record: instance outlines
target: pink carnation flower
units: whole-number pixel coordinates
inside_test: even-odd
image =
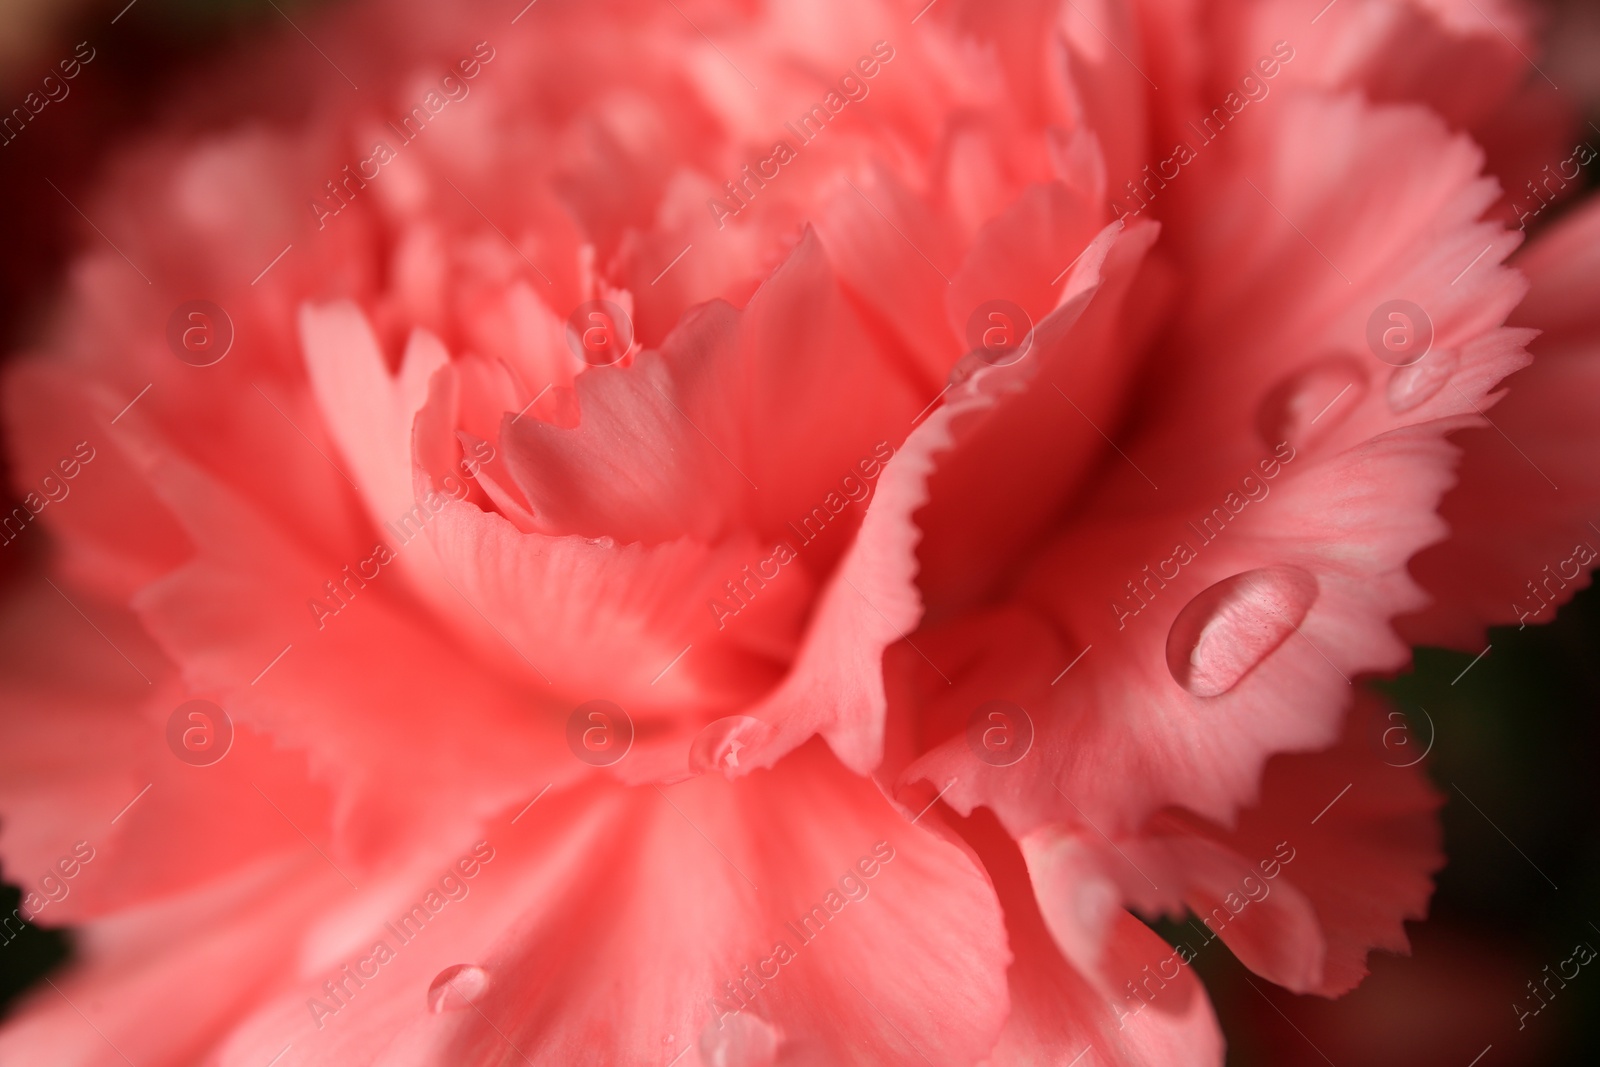
[[[1370,949],[1403,951],[1440,861],[1433,794],[1390,714],[1359,682],[1406,666],[1409,639],[1476,647],[1486,624],[1546,620],[1588,572],[1566,573],[1595,492],[1596,209],[1571,214],[1511,264],[1543,164],[1565,158],[1565,111],[1536,77],[1520,7],[1486,0],[1345,0],[1317,15],[1299,0],[728,3],[356,3],[227,62],[126,149],[82,208],[93,224],[41,344],[6,380],[12,468],[24,506],[4,521],[5,551],[31,559],[6,610],[2,857],[25,891],[19,921],[78,928],[78,956],[0,1030],[4,1063],[269,1064],[1220,1064],[1223,1039],[1190,962],[1217,938],[1266,980],[1331,997],[1358,984]],[[1174,945],[1138,917],[1186,919]]]

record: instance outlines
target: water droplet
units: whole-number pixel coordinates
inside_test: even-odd
[[[459,964],[443,969],[433,980],[429,987],[427,996],[429,1009],[436,1014],[449,1010],[457,1010],[469,1007],[488,989],[489,979],[487,971],[477,965]]]
[[[752,770],[752,750],[763,748],[775,732],[772,726],[762,720],[749,716],[735,715],[716,720],[701,730],[691,745],[689,760],[691,768],[701,773],[714,770],[733,778]]]
[[[1366,368],[1352,357],[1337,355],[1324,358],[1286,377],[1265,396],[1258,410],[1256,426],[1263,440],[1270,448],[1286,441],[1298,447],[1310,447],[1325,437],[1354,411],[1366,393],[1368,377]]]
[[[1316,577],[1295,566],[1277,566],[1239,573],[1204,590],[1182,609],[1170,627],[1166,649],[1168,667],[1175,680],[1194,696],[1211,697],[1227,693],[1271,653],[1297,628],[1318,596]]]
[[[1391,375],[1387,389],[1387,398],[1392,410],[1397,413],[1404,413],[1419,406],[1437,393],[1455,372],[1459,365],[1459,355],[1453,348],[1430,352],[1418,362],[1396,369]]]
[[[700,1033],[699,1048],[702,1059],[710,1067],[768,1067],[775,1062],[781,1036],[775,1028],[748,1009],[733,1015],[712,1019]]]

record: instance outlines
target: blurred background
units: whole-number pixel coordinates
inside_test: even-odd
[[[1584,942],[1600,951],[1600,633],[1600,595],[1590,588],[1560,613],[1553,625],[1492,632],[1492,650],[1462,676],[1473,657],[1426,648],[1417,650],[1414,671],[1384,687],[1407,714],[1418,745],[1434,742],[1426,765],[1442,796],[1446,857],[1428,923],[1411,925],[1412,956],[1374,956],[1371,976],[1357,991],[1337,1001],[1291,995],[1247,973],[1219,944],[1196,959],[1228,1037],[1230,1067],[1327,1064],[1333,1067],[1486,1067],[1600,1064],[1600,966],[1586,967],[1541,1004],[1530,991]],[[83,227],[65,198],[92,185],[106,155],[148,123],[165,91],[190,70],[254,35],[281,30],[288,20],[326,0],[0,0],[0,106],[13,107],[83,40],[95,48],[57,117],[30,125],[0,151],[0,203],[6,206],[0,243],[0,354],[26,347]],[[1600,4],[1593,0],[1545,0],[1545,70],[1600,123]],[[73,956],[72,934],[30,927],[0,948],[0,1014],[19,994]],[[14,551],[0,556],[0,596],[22,558]],[[0,915],[18,906],[18,892],[9,882],[0,888]],[[4,471],[4,510],[10,510],[10,471]]]

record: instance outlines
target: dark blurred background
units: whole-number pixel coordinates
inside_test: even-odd
[[[1411,925],[1411,957],[1375,956],[1370,979],[1338,1002],[1289,994],[1246,972],[1222,947],[1201,954],[1195,965],[1207,984],[1228,1039],[1230,1067],[1269,1065],[1353,1067],[1487,1067],[1600,1064],[1600,966],[1586,966],[1537,1013],[1520,1020],[1514,1006],[1537,1007],[1527,983],[1541,981],[1584,941],[1600,951],[1600,773],[1600,594],[1590,589],[1563,610],[1552,625],[1491,633],[1492,651],[1453,685],[1472,656],[1419,648],[1413,672],[1385,687],[1411,718],[1412,736],[1435,741],[1426,765],[1442,796],[1447,865],[1439,877],[1429,922]],[[81,40],[97,50],[52,121],[33,123],[0,152],[0,204],[7,205],[0,248],[0,353],[28,345],[82,228],[73,209],[44,179],[72,198],[94,183],[105,156],[149,121],[165,92],[189,70],[254,35],[273,33],[323,0],[0,0],[0,105],[15,104]],[[1600,2],[1550,0],[1543,67],[1600,122]],[[0,1013],[21,992],[72,958],[71,933],[31,927],[0,949]],[[0,915],[17,907],[17,889],[0,886]],[[18,558],[0,555],[0,596]]]

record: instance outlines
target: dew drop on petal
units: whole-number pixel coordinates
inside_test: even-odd
[[[427,995],[429,1008],[434,1014],[470,1007],[488,987],[489,979],[487,971],[477,965],[459,964],[443,969],[431,982]]]
[[[781,1035],[775,1028],[748,1009],[733,1015],[723,1015],[708,1022],[699,1037],[699,1049],[702,1060],[710,1067],[770,1067],[776,1060]]]
[[[1319,592],[1315,577],[1298,566],[1276,566],[1239,573],[1204,590],[1180,611],[1169,631],[1166,648],[1168,668],[1176,681],[1194,696],[1213,697],[1228,692],[1292,634],[1309,611]]]
[[[774,734],[773,728],[762,720],[750,716],[736,715],[716,720],[702,729],[691,745],[689,759],[690,767],[697,772],[718,771],[730,778],[738,777],[750,770],[753,753],[763,747]]]
[[[1416,408],[1436,394],[1457,370],[1460,361],[1458,353],[1452,349],[1431,351],[1418,362],[1396,369],[1391,375],[1387,389],[1387,399],[1394,413],[1403,413]]]
[[[1286,441],[1297,447],[1310,447],[1325,437],[1356,409],[1367,390],[1368,372],[1362,364],[1348,356],[1337,355],[1323,358],[1281,380],[1263,399],[1257,413],[1256,427],[1264,443],[1270,448]]]

